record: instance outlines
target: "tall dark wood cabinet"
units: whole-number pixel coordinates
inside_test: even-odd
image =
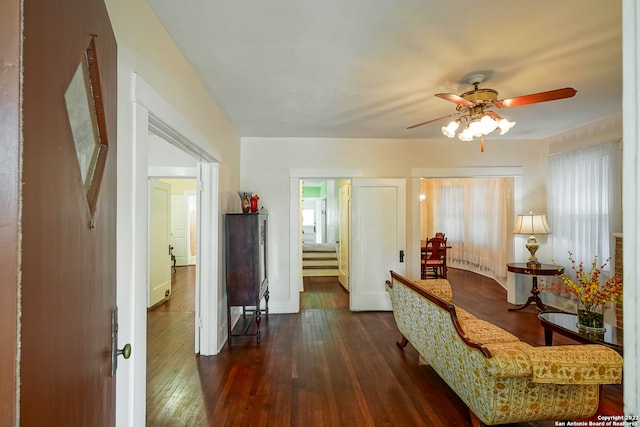
[[[268,229],[267,214],[263,213],[237,214],[225,214],[226,266],[227,316],[229,339],[229,345],[233,336],[244,335],[255,335],[258,344],[261,338],[260,327],[262,311],[268,316],[268,301],[269,297],[268,284],[268,268],[267,255]],[[232,334],[231,309],[235,306],[242,306],[244,319],[248,311],[254,315],[256,329],[255,334],[248,334],[251,322],[245,322],[242,334]],[[261,310],[260,304],[263,297],[265,301],[265,308]]]

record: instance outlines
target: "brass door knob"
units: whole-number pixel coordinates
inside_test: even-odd
[[[130,344],[126,344],[122,349],[118,349],[117,352],[116,356],[123,356],[124,359],[129,359],[131,355],[131,346]]]

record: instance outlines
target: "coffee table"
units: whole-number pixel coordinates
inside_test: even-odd
[[[579,329],[577,325],[577,315],[572,313],[549,311],[543,311],[537,315],[544,329],[545,345],[552,346],[553,334],[555,332],[584,344],[601,344],[612,348],[622,355],[623,352],[623,333],[622,329],[607,323],[604,326],[606,330],[603,334],[588,333]]]

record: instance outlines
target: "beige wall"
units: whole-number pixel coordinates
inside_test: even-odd
[[[272,248],[270,258],[271,271],[270,306],[281,307],[294,306],[295,292],[291,292],[291,287],[296,285],[296,277],[289,277],[289,248],[282,246],[289,242],[290,226],[290,169],[326,170],[354,169],[360,171],[362,177],[407,178],[407,195],[413,194],[412,183],[412,169],[448,167],[476,167],[515,166],[523,168],[525,179],[524,192],[535,210],[546,208],[546,201],[544,161],[548,147],[546,143],[537,141],[527,142],[487,141],[485,152],[481,153],[477,144],[454,142],[445,139],[436,141],[416,140],[276,138],[243,138],[241,155],[242,187],[261,195],[261,202],[269,212],[271,245],[278,245],[277,251]],[[407,258],[413,259],[413,246],[419,248],[419,241],[414,244],[411,227],[414,209],[412,204],[420,202],[407,197]]]
[[[478,142],[467,143],[445,139],[432,141],[424,140],[281,138],[242,138],[241,163],[241,188],[260,193],[262,205],[269,211],[271,246],[277,245],[277,250],[272,248],[270,261],[271,269],[270,305],[277,307],[293,306],[291,286],[295,286],[296,278],[289,277],[289,251],[285,242],[289,242],[290,226],[290,170],[359,170],[362,177],[407,178],[407,256],[409,260],[414,259],[414,250],[419,244],[419,236],[412,236],[413,215],[419,212],[419,200],[413,200],[410,195],[414,194],[412,178],[415,169],[442,168],[516,167],[522,169],[522,209],[546,212],[547,160],[551,144],[574,147],[581,145],[598,143],[622,133],[620,119],[616,118],[550,140],[513,141],[498,139],[487,140],[484,153],[480,152]]]
[[[170,179],[164,178],[159,180],[166,183],[171,186],[171,195],[184,195],[184,191],[196,190],[196,179]]]
[[[224,165],[220,170],[221,209],[226,212],[231,190],[237,188],[239,183],[239,136],[228,119],[210,95],[198,76],[144,0],[105,0],[119,47],[119,59],[127,61],[132,69],[176,109],[212,143],[205,149],[216,157]]]

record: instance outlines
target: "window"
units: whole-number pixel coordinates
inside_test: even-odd
[[[551,238],[553,258],[558,264],[565,265],[568,259],[568,252],[571,251],[578,262],[582,261],[588,265],[596,255],[601,262],[612,256],[610,235],[614,232],[620,231],[621,215],[619,153],[620,149],[618,143],[608,143],[569,152],[554,155],[549,158],[548,191],[549,219],[552,230]]]

